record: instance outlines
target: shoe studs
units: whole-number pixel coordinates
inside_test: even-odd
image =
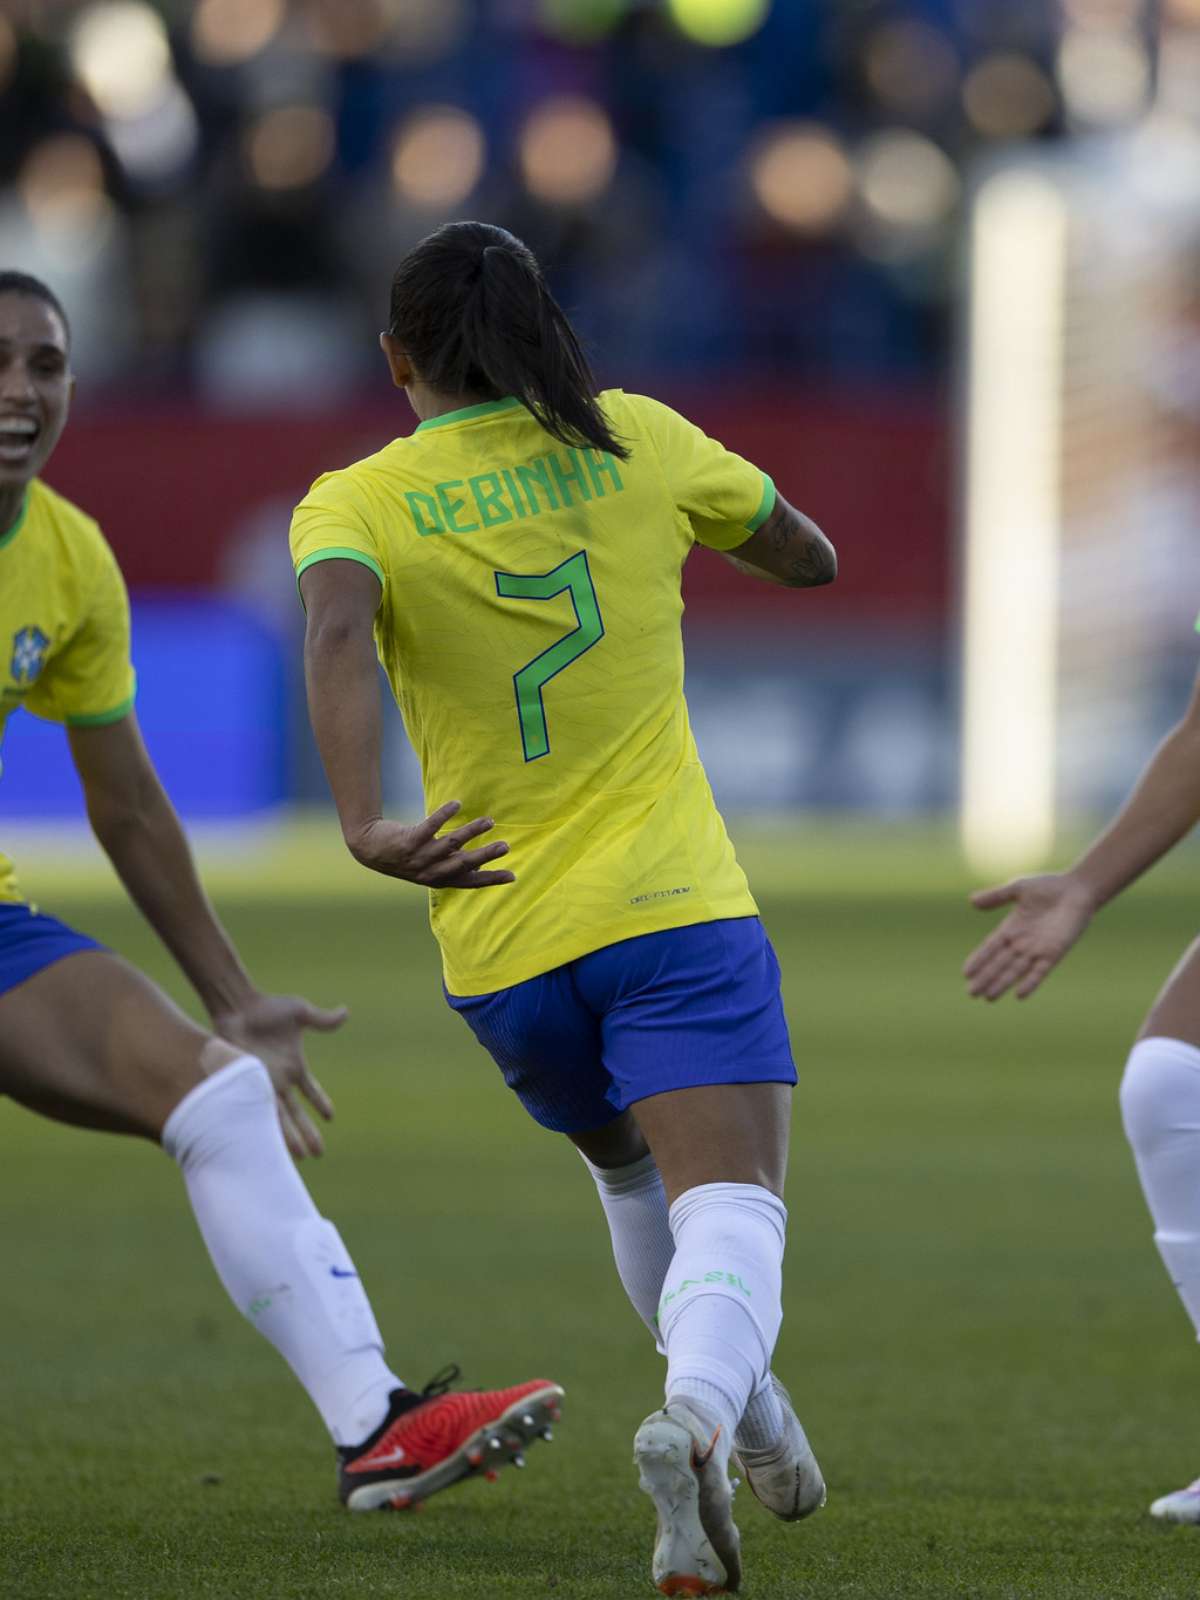
[[[486,1481],[493,1483],[497,1481],[498,1475],[495,1469],[489,1469],[484,1474]]]
[[[540,1437],[544,1440],[548,1442],[552,1441],[554,1436],[551,1428],[547,1426],[540,1429]]]
[[[467,1453],[466,1459],[469,1467],[476,1469],[482,1465],[483,1459],[483,1453],[481,1448],[475,1447]]]
[[[523,1453],[517,1452],[511,1458],[513,1466],[519,1469],[522,1469],[527,1465]]]

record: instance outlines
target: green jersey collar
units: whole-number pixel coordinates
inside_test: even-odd
[[[456,423],[474,420],[521,406],[522,402],[516,396],[509,396],[495,401],[490,401],[459,409],[420,422],[414,432],[433,429]]]
[[[0,534],[0,548],[2,548],[13,540],[21,529],[27,517],[30,500],[30,492],[27,490],[16,519],[7,530]]]

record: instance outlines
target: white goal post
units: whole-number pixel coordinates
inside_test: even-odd
[[[1181,672],[1200,656],[1190,632],[1200,599],[1200,138],[1188,125],[1153,120],[1135,132],[1049,153],[1021,152],[981,172],[973,186],[970,218],[963,438],[962,843],[972,865],[987,870],[1027,869],[1048,859],[1059,830],[1108,809],[1123,792],[1165,723]]]

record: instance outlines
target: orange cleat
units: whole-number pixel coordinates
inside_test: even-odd
[[[403,1388],[393,1391],[387,1417],[360,1446],[339,1448],[339,1497],[351,1511],[416,1509],[429,1496],[473,1475],[495,1480],[499,1466],[525,1466],[524,1451],[537,1439],[552,1439],[551,1424],[559,1420],[563,1389],[541,1378],[501,1390],[449,1392],[460,1371],[452,1365],[418,1393]]]

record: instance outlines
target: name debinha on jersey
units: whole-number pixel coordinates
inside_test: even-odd
[[[405,496],[418,534],[423,537],[439,534],[467,534],[538,516],[625,490],[617,460],[611,453],[588,449],[571,448],[537,457],[530,462],[436,484],[431,493],[408,491]]]

